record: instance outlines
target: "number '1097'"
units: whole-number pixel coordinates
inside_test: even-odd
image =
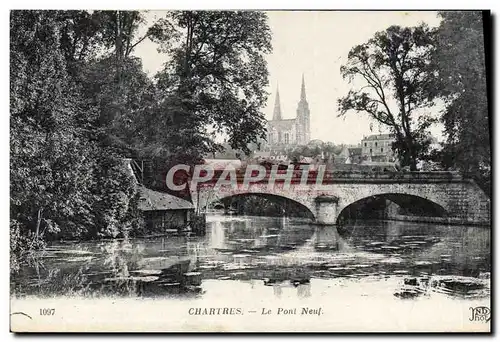
[[[41,308],[40,311],[40,315],[54,315],[55,313],[55,309],[53,308]]]

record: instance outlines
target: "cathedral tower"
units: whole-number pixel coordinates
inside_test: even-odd
[[[273,116],[273,120],[276,121],[282,120],[281,110],[280,101],[279,90],[277,87],[277,90],[275,102]]]
[[[305,86],[304,75],[302,75],[302,81],[300,99],[297,109],[297,113],[296,134],[297,144],[302,145],[307,144],[310,140],[310,112],[308,104],[306,97],[306,90]]]

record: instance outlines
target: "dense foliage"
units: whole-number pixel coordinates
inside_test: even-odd
[[[110,106],[110,101],[103,103],[95,103],[90,92],[85,87],[85,69],[93,63],[76,65],[74,56],[70,56],[64,47],[65,42],[64,33],[68,34],[67,16],[58,12],[28,11],[13,11],[11,17],[11,118],[10,137],[11,159],[11,234],[20,238],[11,240],[13,251],[26,252],[46,239],[63,238],[92,238],[124,236],[136,221],[130,218],[131,202],[135,195],[134,179],[124,166],[123,155],[106,142],[107,131],[112,127],[112,122],[102,122],[102,115]]]
[[[398,153],[401,164],[415,169],[417,159],[431,159],[448,169],[460,170],[466,176],[474,178],[488,195],[491,190],[491,150],[489,109],[487,95],[487,70],[484,29],[490,29],[485,23],[483,13],[471,11],[456,11],[452,12],[440,12],[441,24],[434,30],[424,25],[408,28],[393,26],[377,34],[366,43],[353,47],[348,56],[348,63],[340,68],[342,74],[356,88],[338,101],[342,116],[351,110],[366,114],[392,131],[397,138],[392,147]],[[429,128],[435,121],[443,124],[445,141],[441,149],[430,150]],[[445,106],[434,106],[437,100]]]
[[[393,148],[399,156],[402,166],[409,166],[411,170],[416,170],[417,160],[420,156],[426,153],[430,144],[428,129],[436,119],[424,111],[433,105],[434,95],[433,91],[435,74],[433,68],[429,66],[431,56],[434,50],[434,31],[425,25],[412,28],[393,26],[384,31],[376,33],[374,37],[366,43],[353,47],[349,53],[347,64],[341,67],[341,75],[357,86],[357,90],[352,90],[338,102],[341,115],[345,115],[350,110],[366,114],[380,123],[387,126],[396,137]]]
[[[141,226],[141,218],[137,209],[138,196],[134,177],[124,161],[129,158],[141,158],[155,161],[157,168],[165,168],[168,162],[192,162],[208,151],[217,150],[212,131],[226,133],[232,146],[241,147],[258,138],[264,129],[262,109],[267,95],[262,90],[267,83],[267,69],[263,55],[271,51],[269,30],[265,14],[256,12],[172,12],[157,20],[144,30],[145,13],[136,11],[12,11],[10,22],[10,111],[11,249],[14,256],[29,252],[49,239],[83,239],[125,236]],[[140,59],[134,56],[134,49],[146,39],[153,39],[167,54],[165,68],[152,79],[144,73]]]
[[[446,101],[446,106],[441,118],[445,128],[446,143],[442,152],[438,155],[438,159],[447,167],[453,167],[474,178],[489,195],[491,190],[491,156],[490,125],[487,92],[487,67],[485,55],[485,38],[482,29],[489,29],[483,22],[482,12],[466,11],[457,12],[444,12],[440,13],[442,20],[437,37],[437,48],[433,60],[439,71],[440,76],[439,93]]]

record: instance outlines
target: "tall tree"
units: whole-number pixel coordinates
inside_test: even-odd
[[[145,11],[100,11],[70,10],[68,11],[57,11],[57,18],[61,23],[61,48],[65,56],[68,61],[82,61],[112,53],[118,58],[121,59],[131,56],[135,48],[144,41],[151,37],[153,33],[158,35],[160,27],[155,23],[143,30],[145,22]]]
[[[430,143],[427,131],[430,126],[436,119],[422,111],[432,105],[435,94],[432,90],[435,72],[430,66],[430,61],[434,48],[434,31],[425,25],[421,25],[417,27],[407,28],[392,26],[386,30],[378,33],[366,43],[353,47],[349,53],[347,63],[341,67],[341,75],[352,84],[358,86],[356,90],[352,89],[346,96],[338,100],[341,117],[351,110],[366,114],[380,123],[387,126],[395,135],[396,140],[393,146],[399,156],[402,165],[409,165],[411,170],[416,170],[417,158],[426,151]]]
[[[144,33],[140,34],[140,27],[144,22],[144,13],[135,11],[95,11],[90,15],[93,23],[96,27],[94,44],[87,58],[81,63],[76,80],[87,103],[97,114],[95,118],[90,124],[89,137],[96,145],[93,157],[94,167],[92,175],[93,179],[91,190],[95,198],[91,205],[93,212],[93,226],[88,235],[93,237],[125,235],[131,224],[130,212],[136,210],[133,208],[136,195],[135,185],[123,163],[123,158],[133,157],[136,148],[139,123],[144,107],[150,104],[143,96],[151,86],[151,82],[143,71],[141,61],[132,55],[134,48],[148,38],[154,25],[146,29]],[[82,35],[79,24],[80,16],[73,14],[69,31],[72,37]]]
[[[261,12],[243,11],[180,11],[169,13],[164,20],[159,34],[155,35],[156,41],[160,43],[163,51],[168,53],[173,57],[166,64],[164,70],[157,75],[158,87],[164,98],[160,106],[161,119],[172,135],[171,145],[175,153],[176,146],[185,151],[182,145],[190,147],[190,153],[201,155],[219,150],[221,146],[214,141],[214,134],[224,134],[232,148],[249,152],[247,145],[256,141],[259,136],[263,136],[265,125],[264,115],[261,110],[266,103],[267,93],[263,90],[268,83],[267,64],[263,56],[271,51],[271,36],[266,14]],[[164,32],[169,32],[169,36],[165,40]],[[172,26],[177,29],[172,33]]]
[[[69,36],[74,38],[80,34],[76,26],[69,31],[67,17],[62,17],[59,11],[12,11],[11,16],[10,86],[11,100],[11,228],[19,231],[20,236],[35,236],[34,241],[42,235],[56,237],[80,237],[115,236],[123,232],[128,223],[131,203],[134,196],[134,185],[122,162],[123,154],[104,138],[115,132],[125,132],[118,136],[124,141],[127,135],[124,123],[132,108],[140,107],[135,96],[143,78],[132,76],[126,91],[114,96],[108,95],[117,91],[108,75],[114,71],[115,63],[106,64],[98,71],[89,66],[102,65],[89,58],[74,58],[64,37]],[[73,62],[81,63],[76,67],[68,67]],[[134,65],[123,69],[135,70],[136,64]],[[85,14],[73,13],[78,19]],[[131,95],[129,90],[135,87],[135,92]],[[90,47],[86,56],[92,56]]]
[[[11,204],[11,227],[20,227],[24,235],[34,234],[37,239],[43,232],[56,233],[69,222],[78,222],[89,214],[86,201],[88,197],[90,167],[87,159],[89,147],[83,137],[75,119],[82,114],[79,96],[66,71],[65,60],[59,45],[60,27],[54,12],[26,11],[12,11],[11,15],[10,28],[11,35],[10,58],[10,100]]]
[[[445,166],[457,168],[467,175],[474,177],[487,193],[490,193],[491,175],[490,125],[488,113],[487,88],[486,75],[484,26],[482,13],[471,11],[440,12],[442,21],[438,29],[437,49],[433,59],[439,70],[440,80],[439,93],[445,100],[446,106],[441,119],[445,126],[446,144],[443,150],[442,159]]]

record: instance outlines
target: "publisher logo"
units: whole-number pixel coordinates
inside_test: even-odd
[[[469,319],[470,321],[485,322],[485,323],[489,321],[490,319],[490,314],[491,312],[489,308],[484,306],[479,306],[481,307],[469,307],[471,315]]]

